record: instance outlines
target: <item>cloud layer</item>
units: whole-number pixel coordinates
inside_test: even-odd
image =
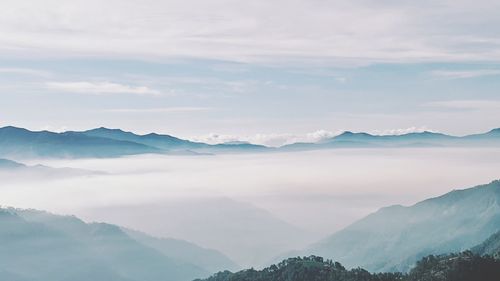
[[[459,0],[420,1],[418,5],[411,1],[313,1],[303,0],[253,1],[217,0],[205,1],[183,0],[110,1],[82,0],[16,1],[8,0],[3,2],[0,18],[0,56],[80,56],[133,57],[155,59],[159,57],[189,57],[243,61],[263,61],[284,62],[296,61],[365,63],[372,61],[484,60],[500,62],[500,19],[497,14],[500,7],[500,2],[484,0],[475,1]]]
[[[300,142],[311,143],[320,142],[327,139],[332,138],[344,132],[344,130],[330,131],[322,129],[308,133],[301,134],[283,133],[275,133],[265,134],[265,133],[243,136],[224,134],[217,134],[213,133],[192,138],[194,140],[214,144],[232,142],[247,142],[255,144],[259,144],[276,147]],[[425,126],[421,126],[419,127],[413,126],[408,128],[401,128],[381,130],[372,130],[367,133],[379,135],[399,135],[418,132],[431,131],[435,131]]]

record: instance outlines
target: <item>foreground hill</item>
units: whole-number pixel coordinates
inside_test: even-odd
[[[371,273],[361,268],[348,270],[339,263],[328,260],[316,256],[293,258],[288,259],[259,271],[254,269],[244,270],[236,273],[232,273],[228,271],[218,273],[202,281],[475,281],[479,280],[484,281],[496,281],[500,275],[500,261],[489,257],[484,257],[472,254],[472,252],[463,252],[465,253],[436,256],[429,256],[424,258],[417,262],[416,266],[408,274],[400,273]]]
[[[166,280],[179,281],[188,280],[209,275],[211,271],[201,267],[197,261],[191,263],[188,258],[178,258],[179,247],[186,245],[173,242],[171,252],[166,244],[161,249],[157,249],[152,245],[146,245],[128,235],[123,229],[114,225],[99,223],[87,224],[74,217],[53,215],[48,213],[32,210],[0,209],[0,244],[2,248],[0,253],[0,280],[7,280],[56,281],[60,280],[131,281],[161,281]],[[196,250],[201,254],[207,252],[216,257],[222,255],[198,247]],[[218,268],[213,263],[210,268]],[[7,275],[10,279],[1,279]],[[196,245],[190,244],[191,250]]]
[[[406,271],[420,258],[427,255],[462,251],[470,248],[480,243],[494,233],[500,230],[500,181],[495,181],[488,184],[462,190],[455,190],[439,197],[426,200],[409,207],[395,206],[384,208],[356,222],[344,229],[311,246],[306,252],[335,259],[349,267],[360,266],[372,271]]]

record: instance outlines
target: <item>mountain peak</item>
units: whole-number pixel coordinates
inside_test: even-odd
[[[125,131],[116,128],[116,129],[104,127],[101,127],[97,128],[89,130],[90,131],[94,131],[111,132],[116,132],[125,133]]]
[[[412,134],[428,135],[441,135],[441,133],[434,132],[430,131],[424,131],[420,132],[415,132]]]
[[[25,132],[30,130],[26,130],[28,129],[12,126],[6,126],[1,128],[0,129],[0,130],[13,131],[23,131]]]
[[[374,136],[368,133],[362,132],[355,132],[349,131],[345,131],[339,135],[333,138],[341,137],[339,138],[346,137],[356,136],[365,137],[370,137]]]
[[[0,169],[14,169],[19,168],[26,167],[25,165],[11,160],[0,158]]]

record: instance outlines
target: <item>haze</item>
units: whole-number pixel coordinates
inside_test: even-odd
[[[349,149],[300,152],[194,156],[170,156],[148,155],[110,159],[51,160],[44,159],[32,160],[26,164],[41,164],[53,167],[66,167],[105,172],[101,174],[92,173],[70,177],[39,177],[35,180],[26,175],[16,178],[15,174],[0,174],[2,204],[18,207],[42,209],[58,213],[76,215],[88,221],[105,221],[144,231],[159,236],[180,238],[220,250],[243,266],[263,265],[279,252],[300,248],[309,242],[332,233],[381,207],[394,204],[411,204],[423,199],[445,193],[454,188],[461,188],[489,181],[498,177],[500,153],[499,149],[465,148],[433,148],[395,149]]]

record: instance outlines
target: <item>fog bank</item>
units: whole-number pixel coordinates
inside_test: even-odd
[[[15,172],[8,172],[9,181],[3,180],[7,175],[1,173],[0,205],[42,209],[58,213],[78,215],[87,220],[108,221],[159,235],[190,240],[201,245],[221,250],[245,266],[265,262],[273,252],[299,247],[342,228],[357,219],[383,206],[395,204],[412,204],[420,200],[445,193],[454,188],[465,188],[500,178],[500,149],[462,148],[418,148],[412,149],[347,149],[286,153],[203,156],[171,156],[149,155],[111,159],[56,160],[33,160],[30,164],[41,164],[58,168],[65,167],[106,172],[83,177],[54,177],[50,180],[25,181],[26,175],[14,181]],[[293,230],[294,234],[285,235]]]

